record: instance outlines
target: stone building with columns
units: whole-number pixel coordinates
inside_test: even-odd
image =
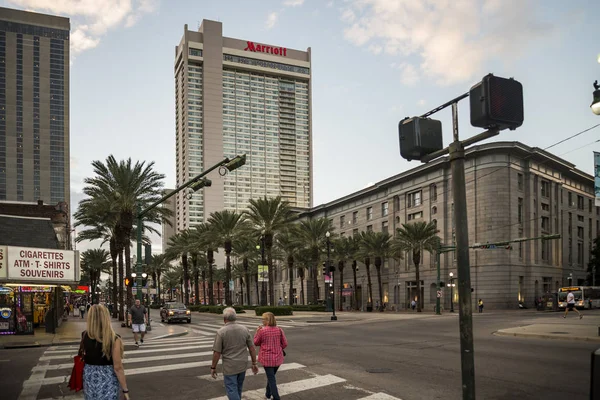
[[[479,298],[484,300],[486,309],[508,309],[517,307],[519,300],[532,307],[535,299],[568,284],[586,284],[586,271],[593,239],[600,233],[600,208],[595,206],[593,177],[576,168],[573,164],[541,149],[516,142],[497,142],[470,147],[467,151],[465,160],[468,210],[469,242],[483,244],[560,233],[561,239],[544,241],[536,240],[514,243],[512,249],[471,249],[470,256],[473,306]],[[402,224],[420,220],[436,222],[443,245],[453,245],[455,225],[451,187],[451,171],[448,157],[444,157],[386,179],[362,190],[303,212],[303,218],[330,218],[337,235],[350,236],[366,230],[394,232]],[[382,268],[382,287],[384,300],[390,309],[405,309],[416,294],[415,271],[409,256],[401,260],[387,260]],[[436,299],[436,256],[424,252],[421,263],[422,297],[425,310],[433,310]],[[368,301],[365,266],[359,261],[357,287],[353,287],[352,267],[348,265],[344,274],[342,305],[344,309],[351,307],[351,294],[355,289],[361,309],[365,309]],[[441,255],[441,280],[448,284],[450,271],[456,276],[457,268],[453,251]],[[289,287],[287,273],[284,269],[275,285],[277,297],[283,297]],[[376,273],[372,267],[373,305],[379,297]],[[450,307],[450,290],[444,290],[442,305],[447,311]],[[340,300],[338,273],[336,279],[336,305]],[[324,298],[323,278],[321,277],[319,298]],[[454,290],[454,304],[459,299]],[[296,289],[301,282],[296,278]]]

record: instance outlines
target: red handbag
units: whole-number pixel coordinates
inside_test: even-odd
[[[78,354],[74,358],[74,365],[72,369],[71,374],[69,381],[68,387],[72,390],[77,392],[83,389],[83,372],[85,364],[83,357],[84,350],[83,343],[83,339],[86,332],[83,332],[79,350]]]

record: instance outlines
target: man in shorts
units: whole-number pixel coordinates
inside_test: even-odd
[[[138,333],[142,334],[141,335],[141,343],[143,344],[146,331],[147,315],[147,311],[144,306],[142,306],[139,299],[135,299],[135,304],[129,311],[129,322],[132,327],[135,343],[136,346],[139,346],[138,341]]]
[[[563,316],[565,319],[569,311],[574,311],[578,314],[580,319],[582,319],[583,315],[576,309],[575,304],[575,299],[573,294],[570,290],[567,295],[567,307]]]

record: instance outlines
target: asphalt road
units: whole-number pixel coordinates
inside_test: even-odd
[[[278,373],[279,382],[290,393],[282,398],[295,399],[400,399],[405,400],[438,399],[461,399],[461,385],[458,316],[447,314],[441,317],[397,320],[358,321],[316,324],[282,321],[289,343],[285,364],[289,369]],[[519,321],[535,319],[535,314],[503,313],[478,315],[474,317],[477,399],[588,399],[591,351],[600,346],[594,343],[559,340],[546,340],[493,336],[495,330],[519,325]],[[209,368],[210,352],[214,331],[223,323],[217,315],[194,316],[189,335],[175,339],[149,341],[140,349],[127,345],[126,352],[128,383],[133,399],[212,399],[224,395],[222,382],[208,379]],[[34,399],[60,398],[66,387],[56,382],[69,373],[70,354],[67,347],[0,350],[0,397],[7,400],[19,398],[24,382],[32,383],[32,370],[40,361],[40,357],[54,356],[51,365],[66,364],[62,369],[45,371]],[[247,376],[244,388],[248,398],[260,398],[265,382],[265,375]],[[258,320],[239,319],[250,327],[257,326]]]

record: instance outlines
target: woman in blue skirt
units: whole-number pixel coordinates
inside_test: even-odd
[[[108,311],[103,305],[93,305],[89,310],[87,318],[87,330],[82,333],[84,366],[83,379],[84,399],[89,400],[119,400],[119,390],[123,392],[125,399],[129,399],[129,393],[126,382],[122,360],[124,350],[122,341],[112,328]]]

